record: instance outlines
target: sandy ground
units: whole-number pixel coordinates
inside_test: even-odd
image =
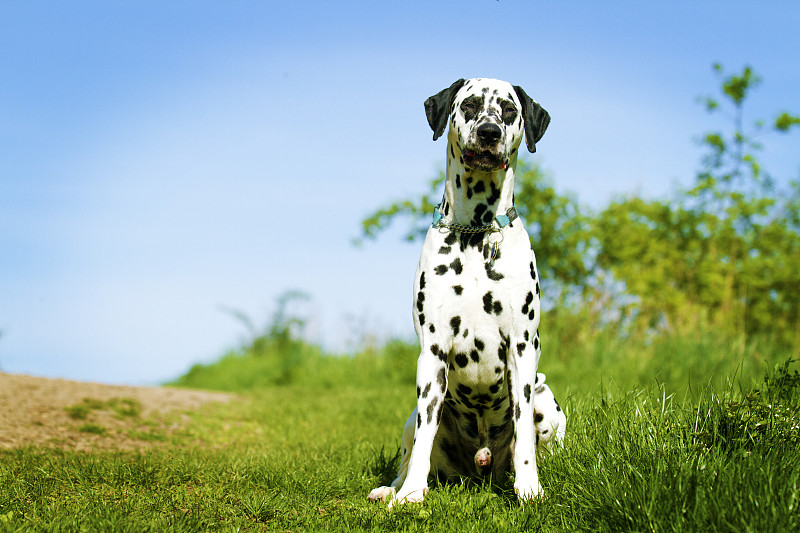
[[[161,445],[188,420],[188,413],[209,402],[224,402],[230,400],[231,396],[219,393],[164,387],[140,387],[116,386],[0,373],[0,450],[28,445],[78,450],[143,449]],[[115,401],[124,405],[134,405],[142,408],[138,414],[126,416],[114,411]],[[85,418],[76,418],[65,408],[75,406],[84,406]]]

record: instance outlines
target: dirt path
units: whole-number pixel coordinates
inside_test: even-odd
[[[226,402],[233,397],[227,394],[163,387],[139,387],[117,386],[0,373],[0,449],[30,445],[80,450],[113,449],[132,450],[158,446],[169,440],[169,435],[179,430],[188,419],[188,413],[209,402]]]

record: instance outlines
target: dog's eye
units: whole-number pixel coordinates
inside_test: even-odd
[[[475,112],[477,108],[475,104],[471,102],[466,102],[466,101],[461,104],[461,107],[462,111],[467,112]]]
[[[502,111],[503,122],[507,124],[511,124],[516,119],[517,115],[517,111],[515,107],[510,105],[506,105],[508,106],[503,106]]]

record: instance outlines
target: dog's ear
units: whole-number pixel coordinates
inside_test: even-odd
[[[520,86],[514,86],[515,91],[522,105],[522,111],[524,123],[526,146],[531,153],[536,152],[535,143],[541,139],[550,122],[550,117],[546,110],[528,96]]]
[[[430,97],[424,103],[425,110],[428,122],[432,130],[434,131],[433,140],[437,140],[444,132],[447,126],[450,113],[454,98],[459,89],[464,85],[465,79],[459,79],[449,87]]]

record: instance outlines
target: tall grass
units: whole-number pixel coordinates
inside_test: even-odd
[[[546,373],[556,392],[594,396],[610,388],[623,391],[654,385],[664,386],[669,394],[696,395],[710,386],[715,390],[749,388],[776,364],[799,354],[797,348],[784,345],[765,337],[731,335],[700,327],[686,332],[645,336],[622,334],[612,326],[598,326],[583,314],[563,312],[545,315],[542,324],[542,356],[539,371]],[[349,383],[414,384],[416,359],[419,353],[417,341],[393,339],[380,348],[367,347],[348,355],[326,353],[319,347],[293,337],[261,335],[237,350],[232,350],[215,363],[195,366],[172,384],[227,391],[253,390],[271,386],[305,384],[320,387],[334,387]]]
[[[432,485],[425,503],[392,510],[366,501],[368,491],[393,479],[397,465],[399,440],[403,422],[413,407],[416,343],[397,341],[349,355],[333,355],[291,336],[263,335],[213,364],[194,367],[175,384],[238,392],[235,402],[205,407],[169,445],[142,452],[72,452],[26,448],[0,452],[0,531],[434,531],[798,531],[800,524],[800,383],[795,350],[761,339],[726,338],[710,330],[639,338],[583,327],[580,316],[560,316],[544,326],[542,369],[568,415],[566,447],[539,464],[546,499],[520,507],[510,480],[495,480],[494,485]]]

